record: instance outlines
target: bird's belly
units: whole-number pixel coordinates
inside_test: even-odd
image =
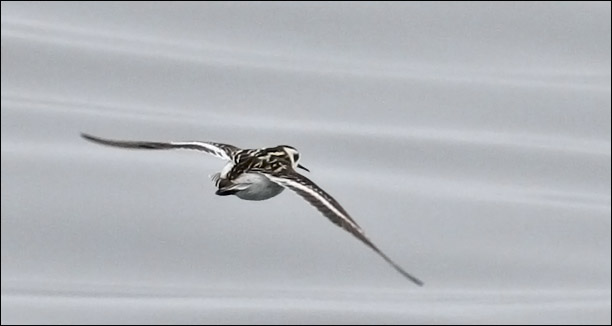
[[[235,194],[238,197],[245,200],[252,200],[257,201],[269,199],[281,193],[285,188],[271,181],[263,175],[255,173],[245,173],[232,182],[245,185],[245,188]]]

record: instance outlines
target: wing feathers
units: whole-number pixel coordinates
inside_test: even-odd
[[[396,263],[387,256],[367,238],[360,226],[356,223],[334,198],[319,187],[313,182],[304,176],[294,171],[286,171],[275,175],[263,173],[272,181],[287,188],[291,189],[320,211],[326,217],[335,224],[341,227],[352,234],[377,253],[395,269],[404,276],[421,287],[424,283],[404,270]]]
[[[230,161],[232,160],[235,154],[239,149],[235,146],[224,144],[209,142],[198,142],[194,141],[182,142],[158,142],[113,140],[96,137],[85,133],[80,133],[83,138],[92,142],[104,145],[124,148],[137,149],[150,149],[155,150],[178,149],[185,149],[202,151],[222,159]]]

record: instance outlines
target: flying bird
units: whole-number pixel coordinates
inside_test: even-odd
[[[203,151],[227,162],[220,172],[214,174],[211,178],[217,188],[216,194],[221,196],[234,195],[242,199],[259,201],[271,198],[279,194],[286,188],[292,190],[316,208],[332,222],[352,234],[373,250],[402,275],[417,285],[422,286],[423,282],[406,271],[381,251],[365,234],[363,230],[338,202],[330,195],[305,176],[297,172],[297,168],[310,171],[300,164],[300,154],[294,147],[286,145],[257,149],[241,149],[235,146],[221,143],[196,141],[170,142],[132,141],[105,139],[82,133],[83,138],[95,143],[110,146],[133,149],[165,150],[170,149],[185,149]]]

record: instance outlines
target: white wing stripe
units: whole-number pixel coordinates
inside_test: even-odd
[[[205,148],[210,151],[209,153],[220,158],[227,160],[231,160],[231,159],[225,152],[225,151],[219,149],[218,147],[208,143],[200,142],[170,142],[169,144],[173,145],[174,146],[197,146]]]
[[[110,146],[133,149],[165,150],[172,149],[185,149],[203,151],[216,157],[232,162],[234,154],[240,150],[236,147],[231,145],[211,142],[192,141],[170,142],[148,141],[142,141],[120,140],[108,139],[97,137],[83,133],[80,134],[85,139],[100,144]]]
[[[343,219],[343,221],[350,225],[354,229],[359,231],[359,233],[362,233],[361,228],[353,222],[346,215],[341,212],[331,203],[327,200],[323,196],[313,189],[307,186],[293,180],[277,177],[266,175],[269,179],[283,186],[288,187],[292,187],[297,188],[308,193],[314,197],[322,203],[328,208],[335,214]]]

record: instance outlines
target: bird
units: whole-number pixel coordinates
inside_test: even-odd
[[[339,203],[330,195],[307,177],[297,172],[297,169],[309,170],[300,164],[300,154],[296,148],[288,145],[280,145],[272,147],[256,149],[242,149],[232,145],[205,141],[172,141],[168,142],[116,140],[97,137],[81,132],[81,137],[94,143],[108,146],[132,149],[165,150],[176,149],[194,150],[204,152],[223,160],[227,163],[221,170],[210,177],[217,188],[216,195],[223,196],[234,195],[244,200],[259,201],[275,197],[285,189],[290,189],[309,203],[332,222],[350,233],[380,256],[398,272],[418,286],[423,286],[423,281],[409,273],[384,253],[368,238],[363,230]]]

